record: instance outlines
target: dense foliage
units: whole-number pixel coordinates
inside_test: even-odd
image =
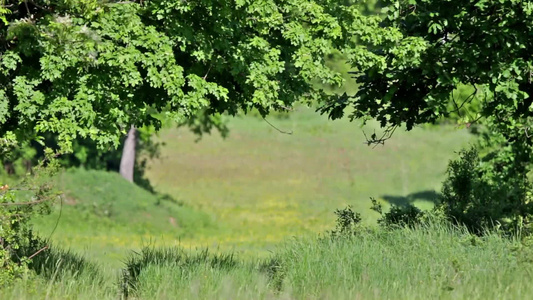
[[[403,124],[409,129],[415,125],[435,121],[438,117],[452,113],[448,103],[454,100],[459,108],[479,96],[485,100],[482,113],[486,117],[491,116],[503,125],[515,126],[517,133],[526,127],[517,119],[529,117],[530,91],[531,41],[529,37],[533,16],[533,3],[526,1],[466,1],[457,6],[448,0],[401,1],[390,1],[383,25],[401,32],[402,37],[393,43],[381,43],[370,41],[374,48],[368,49],[380,58],[381,63],[368,66],[357,65],[360,88],[356,95],[340,105],[353,107],[355,111],[351,117],[358,118],[371,116],[376,118],[385,126],[395,126]],[[463,99],[450,99],[450,94],[463,84],[475,88],[470,96]],[[330,109],[334,118],[341,111]]]
[[[339,85],[343,77],[325,66],[325,56],[335,51],[348,53],[351,59],[369,63],[374,55],[355,46],[356,40],[385,39],[391,35],[388,30],[368,30],[377,26],[379,18],[363,16],[356,7],[328,0],[312,1],[176,1],[154,0],[150,1],[42,0],[28,1],[4,0],[2,17],[7,25],[0,28],[0,108],[0,129],[4,143],[36,138],[44,132],[51,132],[58,137],[59,146],[66,150],[72,150],[72,141],[78,137],[96,140],[100,145],[117,144],[131,124],[139,127],[146,125],[161,126],[161,116],[181,121],[204,109],[214,112],[236,113],[241,109],[247,111],[254,107],[264,114],[272,110],[282,110],[301,100],[321,101],[333,97],[312,86],[312,80]]]
[[[58,165],[52,152],[47,151],[45,159],[36,168],[36,176],[27,177],[16,186],[11,187],[7,184],[0,186],[0,286],[5,286],[13,279],[21,276],[34,253],[27,253],[28,249],[32,249],[36,240],[33,235],[30,220],[35,214],[44,213],[48,211],[52,203],[58,196],[57,192],[50,184],[50,179],[58,169]]]
[[[502,162],[492,159],[489,164],[483,163],[475,149],[462,151],[459,159],[451,161],[448,168],[448,176],[444,183],[442,191],[442,203],[438,206],[452,221],[464,224],[473,232],[482,233],[488,228],[497,227],[507,232],[521,232],[525,234],[531,234],[531,219],[533,215],[533,207],[530,201],[532,186],[526,175],[522,173],[514,174],[502,180],[502,171],[493,169],[499,167]]]

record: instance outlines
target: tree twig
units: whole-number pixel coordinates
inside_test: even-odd
[[[390,126],[385,129],[381,137],[377,138],[375,131],[375,130],[370,139],[368,137],[364,131],[363,132],[364,135],[366,140],[365,145],[366,143],[369,147],[371,144],[375,144],[373,148],[377,147],[378,144],[384,145],[385,141],[391,138],[395,131],[398,127],[398,125],[393,125],[395,126]]]
[[[206,73],[203,77],[203,80],[206,80],[209,73],[212,67],[212,63],[211,63]]]
[[[24,3],[28,16],[31,20],[31,16],[30,11],[27,1],[28,0],[24,1]]]
[[[59,197],[61,201],[60,204],[60,208],[59,215],[56,221],[55,225],[48,238],[48,240],[50,240],[52,236],[55,232],[59,224],[59,222],[62,216],[63,204],[63,198],[60,194]]]
[[[37,255],[41,252],[48,249],[50,247],[46,246],[42,248],[27,258],[30,259],[31,259]]]
[[[267,119],[263,117],[263,120],[273,128],[277,130],[279,132],[283,134],[292,135],[293,133],[292,129],[290,132],[289,132],[281,130],[268,121]]]
[[[42,199],[33,201],[13,203],[0,203],[0,206],[15,206],[32,205],[41,203],[51,200],[47,198]]]
[[[288,111],[294,111],[294,108],[288,107],[281,105],[276,105],[279,107]]]

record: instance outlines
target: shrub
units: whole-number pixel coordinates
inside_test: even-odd
[[[446,179],[443,184],[441,202],[438,207],[454,222],[466,225],[473,233],[482,234],[486,229],[497,227],[508,233],[520,228],[527,228],[533,212],[531,202],[531,184],[528,179],[525,172],[512,169],[516,164],[508,160],[518,159],[504,148],[498,149],[498,153],[491,153],[482,159],[475,148],[460,151],[460,158],[449,163]]]
[[[335,214],[337,215],[336,226],[335,230],[331,231],[331,236],[334,237],[350,235],[354,235],[361,228],[361,224],[362,219],[360,213],[353,211],[351,206],[347,206],[347,207],[343,209],[339,209],[335,210]]]
[[[42,161],[40,165],[35,168],[34,175],[28,175],[15,187],[10,187],[4,184],[0,188],[0,287],[7,286],[10,282],[19,277],[26,271],[28,265],[37,252],[29,253],[27,249],[33,249],[37,242],[33,236],[31,226],[29,222],[30,218],[36,214],[44,214],[49,212],[51,202],[59,195],[55,192],[50,184],[51,178],[58,169],[58,165],[52,153],[48,150],[47,155],[47,159]]]
[[[419,224],[422,218],[425,214],[420,209],[413,205],[409,204],[402,206],[392,205],[389,211],[384,213],[381,204],[378,203],[376,199],[372,198],[371,199],[372,204],[371,209],[377,212],[382,216],[378,220],[378,224],[386,227],[401,226],[399,227],[411,226]]]
[[[379,225],[386,228],[401,227],[411,227],[421,222],[426,215],[423,211],[412,205],[400,206],[393,205],[388,212],[383,212],[382,206],[375,198],[371,198],[372,205],[371,209],[379,213],[381,217],[378,221]],[[330,237],[344,237],[356,235],[365,229],[361,223],[362,219],[360,213],[354,212],[351,206],[347,206],[346,208],[334,210],[337,216],[335,229],[330,232]]]

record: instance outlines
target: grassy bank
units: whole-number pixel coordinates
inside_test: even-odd
[[[121,261],[132,250],[138,250],[144,246],[179,245],[181,239],[214,234],[217,226],[207,214],[178,202],[174,199],[151,193],[126,181],[116,173],[100,171],[91,171],[80,169],[72,169],[60,174],[57,180],[57,186],[64,194],[61,200],[54,206],[51,214],[34,220],[35,227],[39,235],[45,238],[50,238],[53,243],[62,247],[74,250],[92,261],[106,264],[119,269]]]

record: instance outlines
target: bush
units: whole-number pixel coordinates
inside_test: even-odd
[[[476,148],[460,151],[460,158],[449,163],[446,179],[443,184],[442,197],[439,207],[453,222],[466,225],[470,230],[477,234],[482,234],[486,229],[498,227],[506,232],[511,232],[528,227],[533,210],[531,203],[531,184],[524,172],[511,169],[513,163],[508,161],[513,159],[512,153],[507,153],[505,148],[499,149],[497,155],[488,155],[482,160]]]
[[[47,157],[35,170],[34,175],[28,175],[15,187],[10,187],[4,184],[0,188],[0,287],[6,286],[15,279],[20,277],[27,269],[27,267],[35,253],[29,253],[26,249],[32,249],[36,243],[29,220],[36,214],[45,214],[50,212],[50,204],[58,195],[53,189],[50,184],[51,178],[58,169],[58,165],[52,153],[48,150]]]
[[[403,227],[408,226],[410,227],[416,224],[419,224],[422,218],[425,214],[420,209],[413,205],[409,204],[402,206],[392,205],[389,211],[385,213],[383,213],[382,205],[378,203],[376,199],[372,198],[371,197],[372,205],[371,209],[379,213],[381,216],[377,223],[385,227],[391,227],[398,226]]]
[[[331,236],[334,237],[352,235],[356,234],[361,227],[361,223],[362,219],[360,213],[354,212],[351,206],[347,206],[347,207],[343,209],[339,209],[335,210],[335,214],[337,215],[336,226],[335,230],[331,231]]]
[[[381,204],[375,199],[371,198],[372,205],[371,209],[379,213],[382,217],[378,220],[378,224],[382,227],[386,228],[403,227],[412,227],[420,223],[427,214],[422,211],[413,205],[399,206],[393,205],[388,212],[384,212]],[[337,216],[335,229],[330,232],[330,237],[344,237],[353,236],[365,230],[364,226],[361,223],[362,219],[360,213],[354,212],[351,206],[347,206],[346,208],[334,210]]]

